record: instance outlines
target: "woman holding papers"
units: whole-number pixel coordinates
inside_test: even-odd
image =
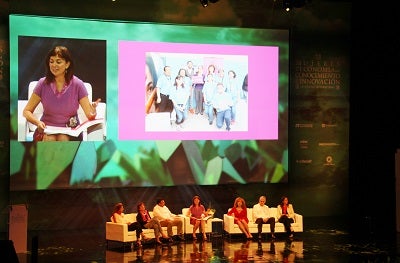
[[[193,232],[192,237],[193,235],[193,241],[197,239],[196,235],[196,231],[200,228],[200,231],[203,235],[203,240],[206,241],[207,237],[205,231],[205,226],[207,219],[207,215],[205,207],[201,204],[201,200],[199,196],[195,195],[192,199],[192,203],[190,207],[189,206],[188,215],[186,216],[190,217],[190,222],[193,226]]]
[[[74,137],[63,133],[53,134],[48,134],[44,133],[46,125],[60,127],[77,127],[80,123],[77,112],[80,105],[89,121],[95,119],[96,115],[96,108],[101,99],[98,99],[93,103],[88,100],[88,93],[84,85],[83,81],[74,75],[74,63],[68,49],[63,46],[55,46],[48,54],[45,59],[46,75],[39,80],[23,112],[24,117],[30,122],[37,126],[34,136],[34,140],[53,141],[59,141],[82,140],[82,136]],[[39,119],[34,116],[33,112],[41,101],[44,111],[42,117]]]

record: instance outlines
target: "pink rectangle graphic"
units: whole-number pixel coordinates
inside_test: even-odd
[[[278,139],[278,111],[279,85],[278,81],[279,71],[279,48],[275,46],[249,46],[202,44],[161,43],[149,42],[119,41],[118,50],[118,134],[119,140],[274,140]],[[193,130],[189,127],[178,129],[171,120],[171,128],[158,130],[149,128],[152,121],[160,125],[163,121],[168,125],[165,115],[155,113],[145,114],[145,103],[146,93],[143,80],[145,75],[146,54],[151,53],[160,54],[183,54],[182,59],[184,63],[191,58],[185,54],[194,54],[193,57],[201,57],[206,59],[217,58],[233,61],[238,57],[246,61],[244,68],[248,71],[248,91],[243,93],[242,103],[246,110],[242,128],[238,128],[241,123],[233,124],[231,130],[221,129],[203,129]],[[231,68],[224,68],[226,75]],[[177,69],[171,75],[174,79]],[[206,116],[196,116],[200,120]],[[157,66],[162,67],[169,63],[164,61],[164,65]]]

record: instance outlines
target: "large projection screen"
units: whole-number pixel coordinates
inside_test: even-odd
[[[289,30],[279,30],[145,23],[122,21],[106,21],[71,18],[10,15],[10,56],[11,170],[10,191],[99,187],[200,185],[263,183],[288,183],[288,132]],[[28,85],[44,76],[44,59],[48,51],[57,44],[70,48],[76,66],[75,75],[92,85],[92,99],[101,98],[106,108],[105,122],[102,140],[90,140],[78,142],[31,142],[26,135],[26,121],[22,115],[22,109],[28,99]],[[224,81],[214,74],[214,78],[228,87],[228,72],[234,72],[234,81],[241,91],[235,105],[236,119],[229,130],[216,127],[215,121],[210,125],[205,114],[190,112],[183,125],[175,125],[174,113],[162,114],[156,110],[149,112],[145,110],[147,90],[146,69],[151,66],[152,80],[155,86],[165,66],[170,66],[173,79],[181,69],[185,69],[189,60],[195,68],[202,67],[206,74],[209,66],[213,65],[216,70],[224,69]],[[244,88],[245,78],[249,86]]]

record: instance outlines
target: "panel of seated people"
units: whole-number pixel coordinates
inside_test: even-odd
[[[234,217],[226,214],[224,214],[224,231],[230,234],[242,234],[242,232],[238,226],[238,225],[234,223]],[[251,233],[256,234],[258,233],[258,225],[255,223],[255,219],[253,217],[252,208],[247,208],[247,216],[249,220],[248,226]],[[302,215],[295,213],[295,219],[294,217],[295,222],[290,225],[293,227],[294,232],[303,232],[303,220]],[[276,221],[275,226],[275,233],[285,233],[285,229],[283,224]],[[262,229],[262,233],[271,233],[270,224],[263,224]],[[277,214],[277,207],[269,207],[270,211],[275,215]]]

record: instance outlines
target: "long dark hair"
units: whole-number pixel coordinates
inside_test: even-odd
[[[69,84],[73,76],[74,72],[74,64],[71,55],[69,51],[66,47],[62,46],[55,46],[54,48],[49,51],[46,57],[45,63],[46,73],[46,83],[50,83],[54,81],[55,80],[55,76],[51,73],[49,64],[50,58],[51,57],[53,56],[57,56],[65,60],[65,61],[70,63],[70,64],[67,71],[66,69],[65,79],[67,84]]]
[[[286,196],[282,196],[280,200],[280,205],[283,206],[284,202],[283,204],[285,198],[286,199],[288,200],[288,204],[286,205],[289,205],[289,198]]]
[[[195,206],[194,201],[195,199],[199,199],[199,206],[200,206],[202,202],[201,203],[201,199],[199,195],[195,195],[192,199],[192,205]]]
[[[180,75],[177,75],[175,78],[174,85],[177,91],[178,88],[176,80],[181,79],[183,80],[181,81],[183,81],[181,86],[183,87],[181,88],[185,88],[184,79],[184,77]]]

